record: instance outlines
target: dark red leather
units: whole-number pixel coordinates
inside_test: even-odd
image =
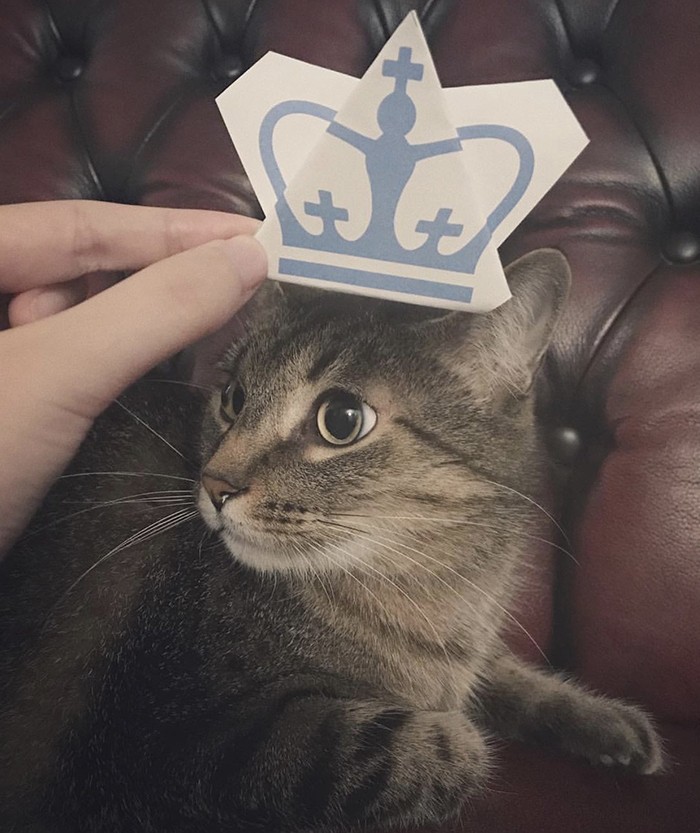
[[[575,284],[566,315],[539,379],[540,409],[555,460],[550,505],[570,540],[569,546],[552,527],[544,537],[570,550],[578,563],[545,543],[533,549],[534,567],[517,615],[537,642],[597,689],[635,699],[651,708],[661,722],[673,761],[669,774],[651,779],[623,779],[523,748],[508,748],[493,791],[447,829],[507,833],[610,831],[696,833],[700,828],[700,435],[700,8],[696,0],[428,0],[199,0],[2,0],[0,7],[0,202],[76,197],[257,212],[253,196],[213,104],[214,96],[269,48],[359,76],[409,8],[420,10],[444,85],[554,77],[593,141],[581,157],[501,250],[505,261],[538,246],[558,246],[569,256]],[[525,653],[538,657],[529,639],[515,627],[514,637]]]

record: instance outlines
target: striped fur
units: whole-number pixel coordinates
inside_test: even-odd
[[[245,388],[245,405],[232,425],[221,418],[218,390],[204,408],[180,386],[144,382],[99,421],[67,476],[59,481],[29,533],[0,568],[0,829],[23,833],[228,833],[365,830],[444,820],[485,787],[491,765],[490,736],[547,744],[587,760],[652,773],[661,763],[658,741],[641,711],[591,694],[563,678],[525,666],[508,653],[500,639],[521,560],[534,529],[535,496],[542,462],[534,422],[530,384],[565,294],[568,272],[560,255],[543,251],[519,262],[509,272],[515,300],[489,316],[445,315],[331,295],[294,293],[258,313],[250,335],[223,360],[223,374]],[[325,390],[353,390],[377,412],[376,428],[351,447],[328,447],[313,428]],[[245,488],[218,513],[197,481],[202,469]]]

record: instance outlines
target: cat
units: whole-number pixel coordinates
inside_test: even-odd
[[[563,676],[525,664],[507,649],[502,634],[533,524],[533,501],[544,465],[533,409],[533,382],[571,282],[566,259],[555,250],[540,250],[520,258],[506,270],[513,298],[490,314],[449,313],[344,295],[267,287],[255,301],[249,333],[221,360],[222,382],[204,406],[184,386],[142,383],[99,419],[69,473],[59,480],[34,524],[0,569],[0,626],[4,635],[0,663],[0,818],[3,830],[39,833],[207,833],[363,830],[445,821],[486,787],[493,764],[492,737],[542,744],[597,764],[650,775],[663,769],[662,745],[648,717],[637,707],[591,693]]]

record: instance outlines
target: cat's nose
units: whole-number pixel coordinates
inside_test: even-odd
[[[220,512],[227,500],[238,496],[248,491],[248,486],[236,486],[226,480],[204,473],[201,478],[201,482],[209,497],[214,507],[218,511]]]

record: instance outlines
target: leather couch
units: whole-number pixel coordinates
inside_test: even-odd
[[[552,527],[547,537],[570,554],[544,543],[533,552],[527,592],[516,614],[555,664],[573,671],[594,688],[640,702],[655,713],[672,763],[666,775],[646,779],[625,777],[514,745],[501,750],[502,766],[490,793],[444,830],[489,833],[575,833],[593,831],[696,833],[700,830],[700,6],[696,0],[414,0],[0,0],[0,202],[80,197],[157,205],[200,207],[256,213],[256,203],[215,108],[213,97],[269,49],[360,76],[390,32],[412,7],[420,12],[444,86],[554,77],[592,140],[591,145],[501,250],[505,262],[539,245],[561,247],[571,262],[575,286],[564,320],[539,379],[540,409],[553,459],[550,508],[564,532]],[[519,649],[537,659],[533,645],[523,637]]]

